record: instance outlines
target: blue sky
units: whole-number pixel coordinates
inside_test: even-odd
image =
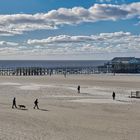
[[[137,0],[19,0],[0,0],[0,59],[93,59],[91,60],[100,59],[111,59],[116,56],[131,56],[140,57],[140,2]]]

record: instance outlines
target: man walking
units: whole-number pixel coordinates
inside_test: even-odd
[[[77,88],[78,92],[79,94],[80,92],[80,86],[79,84]]]
[[[115,92],[113,90],[112,96],[113,100],[115,100],[115,96],[116,96]]]
[[[17,108],[16,103],[16,98],[14,96],[12,107],[13,109],[14,107]]]
[[[34,105],[35,103],[34,110],[37,106],[37,109],[39,109],[38,104],[38,100],[37,98],[34,102]]]

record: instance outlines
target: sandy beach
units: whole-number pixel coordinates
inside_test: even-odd
[[[69,75],[65,78],[63,75],[41,76],[16,76],[1,76],[0,79],[0,140],[94,140],[140,140],[140,99],[133,99],[128,97],[132,91],[140,90],[140,75],[104,75],[100,74],[98,75]],[[26,105],[26,109],[12,109],[12,101],[14,97],[16,97],[17,105],[21,104]],[[39,101],[39,110],[33,109],[34,101],[37,97]],[[116,99],[114,102],[112,99],[112,93],[114,90],[116,93]],[[81,87],[81,92],[79,95],[77,92],[77,87],[79,84]]]

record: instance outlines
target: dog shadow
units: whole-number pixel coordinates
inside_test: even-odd
[[[27,111],[29,109],[25,108],[16,108],[19,110]]]

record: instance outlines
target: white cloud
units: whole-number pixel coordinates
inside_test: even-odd
[[[138,17],[139,21],[139,22],[136,23],[135,26],[139,26],[140,24],[140,16]]]
[[[114,3],[123,2],[124,4],[125,0],[96,0],[96,2],[104,3],[107,2],[107,3],[114,2]]]
[[[57,36],[49,37],[45,39],[37,40],[38,39],[29,40],[19,43],[12,42],[0,41],[0,53],[5,55],[10,53],[17,54],[27,54],[38,55],[63,54],[91,54],[104,53],[104,54],[108,53],[121,52],[119,53],[126,52],[124,53],[135,52],[140,52],[140,35],[134,35],[128,32],[124,32],[120,31],[122,32],[106,33],[101,33],[96,35],[84,36],[75,36],[61,35]]]
[[[2,56],[6,56],[7,59],[7,55],[15,54],[16,55],[19,51],[20,53],[20,49],[19,46],[21,45],[15,42],[14,42],[0,41],[0,55]]]
[[[106,2],[110,2],[115,0],[96,0],[98,2],[102,2],[100,3]]]
[[[35,48],[47,54],[53,53],[51,54],[80,54],[84,53],[88,54],[93,53],[93,54],[100,53],[104,53],[125,52],[125,53],[130,52],[140,52],[140,36],[138,35],[132,35],[131,33],[127,32],[115,32],[113,33],[102,33],[97,35],[85,36],[73,36],[63,35],[51,37],[45,38],[47,39],[35,40],[28,40],[27,43],[28,45],[33,47],[38,46],[38,48]]]
[[[106,33],[101,33],[96,35],[84,36],[73,36],[63,35],[48,37],[49,38],[39,40],[35,39],[31,40],[31,39],[24,42],[17,43],[13,42],[0,41],[0,58],[10,58],[10,56],[19,56],[19,58],[23,58],[23,59],[27,58],[29,59],[33,57],[34,58],[45,58],[49,55],[54,56],[62,56],[62,55],[70,57],[75,55],[76,56],[86,56],[86,58],[93,56],[97,56],[98,59],[98,55],[102,54],[103,58],[106,56],[113,56],[114,53],[121,54],[140,54],[140,35],[134,35],[128,32],[124,32],[120,31],[122,32]]]
[[[57,44],[60,43],[58,44],[62,43],[60,44],[65,43],[63,44],[67,43],[69,44],[72,43],[82,43],[95,42],[100,41],[98,42],[107,41],[110,39],[115,38],[127,37],[131,35],[131,33],[127,32],[115,32],[113,33],[101,33],[98,35],[82,36],[74,36],[62,35],[51,37],[45,38],[47,39],[35,40],[29,40],[26,42],[30,45],[36,45],[36,44],[40,45],[55,44],[55,43]]]
[[[18,46],[18,43],[12,42],[0,41],[0,47],[10,47],[8,46],[14,47]]]
[[[108,4],[95,4],[89,8],[87,9],[86,9],[82,7],[74,7],[70,9],[64,8],[60,8],[57,10],[52,10],[47,13],[28,14],[20,14],[4,15],[0,15],[0,36],[4,36],[15,35],[21,34],[26,31],[43,30],[57,29],[61,25],[63,25],[68,24],[66,25],[79,24],[85,22],[95,22],[105,20],[112,20],[114,21],[120,19],[126,19],[140,16],[140,2],[134,2],[134,3],[118,5]]]

